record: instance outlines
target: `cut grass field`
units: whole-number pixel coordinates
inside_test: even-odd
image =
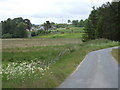
[[[46,38],[40,38],[36,39],[37,38],[33,39],[3,39],[2,42],[2,49],[9,48],[24,48],[31,47],[35,48],[33,47],[46,46],[55,46],[58,45],[56,46],[60,45],[71,44],[75,44],[82,43],[81,39],[67,38],[58,38],[54,39]]]
[[[112,52],[111,52],[113,56],[118,62],[120,65],[120,48],[116,49],[113,49]]]
[[[42,46],[26,47],[8,48],[8,47],[3,49],[3,69],[2,74],[3,72],[3,76],[2,78],[3,82],[2,84],[3,88],[54,88],[60,85],[66,78],[66,77],[70,75],[84,58],[88,52],[89,53],[91,51],[116,46],[118,45],[118,42],[114,42],[109,40],[103,39],[99,39],[95,40],[87,42],[81,44],[81,42],[72,44],[68,44],[52,46]],[[13,41],[11,39],[9,43]],[[24,42],[24,40],[22,40],[21,43]]]

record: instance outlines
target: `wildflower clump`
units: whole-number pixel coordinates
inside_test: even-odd
[[[43,75],[44,77],[44,73],[49,69],[49,66],[47,65],[43,65],[44,63],[40,60],[36,58],[35,59],[28,62],[29,61],[25,62],[21,62],[21,63],[16,62],[12,62],[7,64],[3,64],[2,67],[2,73],[1,71],[2,75],[2,78],[5,80],[12,80],[17,79],[22,80],[23,83],[26,79],[27,76],[27,79],[30,78],[28,79],[35,78],[33,79],[37,78],[35,79],[39,78],[37,77],[42,78]]]

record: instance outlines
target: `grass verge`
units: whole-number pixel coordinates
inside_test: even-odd
[[[112,52],[111,52],[113,56],[118,62],[120,65],[120,48],[116,49],[113,49]]]

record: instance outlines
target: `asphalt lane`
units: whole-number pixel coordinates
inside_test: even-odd
[[[105,49],[99,50],[91,52],[90,52],[80,64],[74,72],[57,88],[118,88],[118,64],[114,58],[112,57],[111,52],[112,48],[109,48]],[[113,48],[117,48],[119,47],[115,47]]]

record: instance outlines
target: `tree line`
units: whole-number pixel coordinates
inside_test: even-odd
[[[68,23],[71,23],[73,26],[78,27],[84,27],[85,22],[82,18],[79,22],[79,20],[71,20],[73,21],[69,20],[68,19]]]
[[[24,19],[21,17],[16,18],[12,19],[8,18],[7,20],[3,21],[1,21],[2,25],[2,38],[23,38],[27,37],[27,29],[30,30],[32,25],[29,19]]]
[[[97,8],[93,7],[93,9],[90,14],[88,19],[86,19],[85,26],[85,34],[83,39],[86,40],[96,39],[100,38],[104,38],[117,41],[120,41],[119,37],[120,33],[120,20],[119,22],[120,14],[120,2],[106,2],[108,3],[104,4],[101,6]]]

